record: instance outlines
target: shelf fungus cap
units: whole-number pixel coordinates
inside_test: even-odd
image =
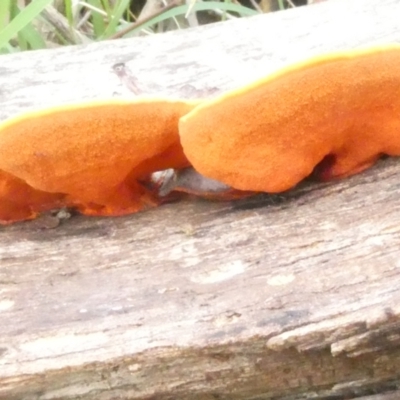
[[[37,217],[42,212],[62,207],[65,204],[63,195],[56,193],[48,193],[37,190],[31,187],[22,180],[15,177],[10,174],[0,171],[0,225],[5,225],[20,221],[32,219]]]
[[[0,169],[22,180],[33,188],[44,192],[66,194],[69,203],[85,214],[94,215],[121,215],[136,211],[144,207],[154,205],[157,201],[141,182],[158,169],[177,168],[189,165],[179,143],[178,126],[179,118],[200,102],[139,97],[133,100],[109,100],[61,106],[24,114],[4,122],[0,127]]]
[[[400,155],[400,45],[393,44],[363,49],[346,51],[320,56],[292,65],[240,89],[229,92],[209,101],[203,103],[181,118],[180,123],[181,142],[185,153],[193,167],[201,174],[241,190],[272,192],[281,192],[289,189],[308,176],[315,170],[320,179],[329,179],[347,176],[363,170],[375,162],[381,154]]]

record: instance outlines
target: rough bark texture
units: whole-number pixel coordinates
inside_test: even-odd
[[[400,164],[392,158],[353,178],[327,184],[306,183],[283,196],[261,196],[225,204],[196,200],[171,204],[143,213],[120,218],[87,218],[75,216],[53,229],[41,229],[41,220],[0,229],[0,399],[10,400],[215,399],[336,399],[392,400],[400,398],[400,203],[398,199]],[[325,51],[400,40],[400,2],[395,0],[333,0],[317,5],[175,33],[2,57],[0,65],[0,120],[31,108],[90,98],[130,96],[110,70],[116,62],[126,62],[149,92],[179,95],[192,87],[199,90],[232,88],[294,60]]]

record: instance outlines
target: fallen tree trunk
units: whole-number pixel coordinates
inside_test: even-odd
[[[97,399],[296,399],[300,398],[390,400],[400,397],[400,292],[400,224],[398,196],[400,164],[392,158],[353,178],[327,184],[306,183],[281,196],[262,195],[241,201],[220,203],[195,200],[166,205],[154,210],[120,218],[92,218],[75,216],[53,229],[40,229],[37,221],[0,228],[0,399]],[[32,108],[92,98],[131,96],[110,69],[116,63],[125,61],[149,93],[179,94],[193,87],[195,92],[215,88],[226,91],[293,61],[325,51],[400,40],[398,21],[400,2],[393,0],[333,0],[318,5],[161,35],[52,50],[3,56],[0,68],[0,120]]]

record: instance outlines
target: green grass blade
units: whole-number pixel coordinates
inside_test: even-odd
[[[2,55],[14,53],[18,51],[12,46],[8,43],[7,44],[5,47],[1,48],[0,49],[0,55]]]
[[[31,22],[36,16],[40,14],[43,9],[53,1],[51,0],[34,0],[27,6],[6,26],[0,31],[0,49],[6,46],[12,38],[17,36],[19,32]]]
[[[21,30],[19,34],[20,38],[24,40],[26,44],[28,49],[36,50],[46,48],[46,43],[42,37],[32,25],[33,24],[29,24]]]
[[[112,35],[116,32],[119,25],[120,20],[125,12],[129,9],[130,0],[120,0],[114,9],[112,17],[107,27],[104,32],[104,33],[100,39],[105,39]]]
[[[19,31],[17,36],[18,38],[18,49],[21,51],[28,50],[32,49],[33,50],[44,48],[46,47],[46,44],[40,33],[37,30],[30,22],[23,28]],[[10,18],[11,20],[17,17],[21,11],[17,4],[13,3],[10,9]]]
[[[10,18],[11,0],[3,0],[1,1],[0,2],[0,29],[2,29],[7,25]]]
[[[64,0],[65,8],[65,15],[71,28],[74,26],[74,18],[73,11],[72,0]]]
[[[99,37],[99,36],[103,35],[106,29],[106,25],[104,20],[104,16],[96,12],[97,11],[92,11],[91,16],[92,14],[92,20],[95,37]],[[88,3],[95,8],[99,9],[103,9],[103,5],[101,1],[102,0],[88,0]],[[105,5],[109,4],[106,0]],[[108,10],[105,11],[108,12]]]
[[[129,32],[128,36],[129,36],[143,29],[149,28],[153,25],[158,23],[180,15],[186,15],[187,12],[190,6],[191,8],[190,12],[203,11],[212,11],[213,9],[217,9],[222,10],[228,12],[233,12],[237,13],[242,16],[251,16],[259,14],[254,10],[237,4],[213,1],[207,2],[197,2],[193,5],[184,5],[176,7],[166,11],[166,12],[153,18]]]

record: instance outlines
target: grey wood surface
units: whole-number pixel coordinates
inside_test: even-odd
[[[368,396],[364,397],[358,398],[358,400],[398,400],[400,397],[400,391],[392,391],[385,393],[381,394]]]
[[[44,229],[43,220],[0,228],[0,400],[46,400],[179,399],[329,399],[349,399],[362,396],[370,400],[392,399],[384,392],[397,390],[400,380],[400,271],[399,162],[392,158],[353,178],[326,184],[307,183],[279,197],[263,195],[240,201],[223,203],[193,200],[166,205],[153,210],[121,218],[93,218],[74,216],[53,229]],[[0,57],[0,120],[33,108],[87,99],[131,96],[110,70],[116,62],[126,62],[149,93],[175,95],[189,92],[186,88],[227,90],[296,60],[326,51],[400,41],[400,0],[333,0],[312,6],[161,35]]]

